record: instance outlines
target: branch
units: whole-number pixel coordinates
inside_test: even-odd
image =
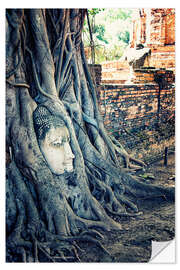
[[[72,49],[67,55],[65,63],[64,63],[60,78],[60,87],[64,79],[65,75],[66,72],[69,64],[72,57],[72,51],[73,53]]]
[[[54,69],[55,71],[53,60],[51,53],[47,30],[42,12],[42,10],[38,9],[30,9],[29,14],[31,24],[31,28],[33,33],[36,51],[37,53],[35,58],[39,61],[41,74],[42,76],[42,83],[45,87],[46,88],[46,92],[51,95],[57,96],[57,93],[54,78]]]
[[[21,48],[21,34],[20,34],[23,23],[23,21],[24,11],[19,9],[20,10],[12,10],[10,13],[7,9],[6,14],[6,19],[7,25],[8,25],[6,30],[7,34],[6,47],[6,56],[8,60],[11,59],[13,59],[10,61],[13,61],[12,66],[16,66],[6,73],[6,79],[10,78],[13,74],[15,74],[20,67],[22,63]]]
[[[17,81],[19,82],[14,82],[6,79],[6,81],[9,85],[17,87],[24,87],[29,89],[31,87],[27,84],[25,83],[27,82],[21,82]]]
[[[57,92],[55,95],[51,94],[48,94],[48,93],[44,91],[39,82],[38,75],[36,69],[35,62],[33,56],[33,55],[30,49],[26,47],[26,49],[29,53],[31,58],[32,64],[32,68],[34,77],[35,83],[37,89],[42,95],[52,99],[57,97]]]
[[[22,63],[21,50],[21,40],[19,40],[17,52],[18,58],[18,62],[14,69],[6,73],[6,79],[10,78],[11,76],[15,74],[16,71],[20,68]]]
[[[93,99],[94,107],[95,117],[98,122],[98,126],[99,124],[100,117],[99,113],[98,104],[96,94],[95,87],[94,87],[90,72],[89,71],[89,70],[86,58],[85,56],[83,44],[81,42],[81,53],[83,65],[86,78],[88,82],[90,91]]]
[[[60,51],[58,64],[57,68],[56,79],[56,88],[59,89],[60,87],[60,76],[62,68],[63,57],[65,45],[66,40],[67,36],[66,34],[67,32],[68,23],[69,13],[69,9],[66,10],[66,15],[65,20],[63,34],[62,39],[62,43],[60,47]]]
[[[129,155],[122,145],[112,136],[110,136],[111,139],[113,143],[113,145],[115,149],[124,159],[125,163],[125,167],[127,168],[131,168],[137,170],[143,167],[146,167],[147,166],[144,162],[133,157]],[[130,161],[132,161],[139,165],[141,166],[135,166],[132,164],[130,164]]]
[[[52,24],[57,38],[58,38],[58,34],[56,25],[51,13],[51,10],[49,9],[47,9],[47,12],[50,18]]]

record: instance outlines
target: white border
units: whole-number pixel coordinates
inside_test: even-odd
[[[4,168],[5,160],[5,145],[4,147],[5,130],[4,111],[5,107],[4,103],[5,97],[4,90],[5,82],[4,84],[5,66],[5,52],[4,48],[5,40],[4,13],[5,8],[66,8],[74,7],[89,8],[93,7],[118,8],[156,8],[176,8],[176,32],[179,27],[179,21],[180,15],[178,15],[179,11],[178,0],[173,0],[169,1],[165,0],[137,1],[119,0],[92,0],[87,2],[83,0],[65,1],[33,1],[35,0],[27,1],[1,1],[0,8],[0,23],[1,27],[0,42],[0,57],[1,61],[0,70],[0,117],[1,129],[0,136],[1,140],[0,155],[0,165],[1,163],[0,176],[1,183],[0,190],[0,209],[1,213],[0,232],[1,239],[0,244],[0,263],[3,269],[11,267],[20,269],[26,267],[27,269],[36,268],[50,269],[48,267],[57,267],[62,269],[66,269],[71,267],[76,268],[79,270],[86,268],[96,267],[103,270],[109,270],[109,267],[118,268],[125,267],[125,269],[137,268],[138,269],[144,269],[144,267],[151,267],[159,269],[159,264],[137,263],[137,264],[128,263],[122,264],[117,263],[109,264],[105,263],[99,264],[94,263],[86,264],[82,263],[74,264],[37,264],[33,263],[33,265],[29,264],[8,264],[4,262],[5,250],[5,241],[4,237],[5,233],[5,216],[4,191],[5,193],[4,184],[5,172]],[[178,109],[179,95],[178,83],[179,79],[177,74],[176,81],[176,120],[180,114]],[[176,71],[178,75],[178,61],[180,61],[178,56],[179,50],[179,37],[176,33],[176,55],[177,63]],[[162,264],[163,270],[171,268],[173,269],[178,267],[179,261],[178,257],[176,257],[176,264]],[[176,143],[177,159],[178,161],[179,144],[177,139],[179,131],[178,124],[178,119],[176,125]],[[177,167],[177,177],[176,194],[177,194],[179,171]],[[176,223],[178,224],[179,218],[178,211],[176,211]],[[178,195],[175,195],[177,199],[176,206],[178,209],[179,202]],[[177,228],[176,234],[178,243],[179,241],[179,234]],[[177,250],[175,254],[178,254]]]

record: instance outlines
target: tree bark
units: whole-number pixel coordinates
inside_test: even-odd
[[[174,200],[174,189],[143,184],[128,172],[131,160],[142,167],[144,163],[129,157],[127,153],[115,139],[109,137],[104,127],[98,108],[96,93],[86,62],[81,36],[86,10],[82,9],[12,9],[6,11],[6,81],[7,85],[6,96],[7,100],[6,129],[6,151],[8,158],[7,166],[6,197],[7,243],[7,261],[11,262],[20,261],[40,261],[55,262],[58,255],[58,261],[68,261],[68,256],[74,257],[74,261],[79,261],[77,243],[81,241],[90,241],[106,252],[100,241],[107,231],[116,230],[121,231],[121,224],[114,221],[113,216],[136,216],[140,214],[135,200],[149,196],[166,196],[166,200]],[[51,172],[40,150],[33,123],[33,113],[37,107],[43,105],[52,115],[63,119],[69,131],[71,148],[75,156],[73,163],[74,171],[69,174],[56,175]],[[120,154],[126,162],[126,169],[121,167],[116,154]]]

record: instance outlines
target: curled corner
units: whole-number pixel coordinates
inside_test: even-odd
[[[175,239],[170,241],[166,241],[160,242],[152,241],[152,250],[151,257],[149,261],[151,263],[175,263]]]

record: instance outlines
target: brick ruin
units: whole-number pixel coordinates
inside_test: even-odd
[[[134,64],[131,66],[124,57],[118,61],[112,61],[106,62],[101,65],[96,65],[92,75],[95,78],[97,87],[99,104],[105,125],[109,132],[120,138],[127,147],[132,148],[137,144],[136,135],[144,131],[150,132],[152,137],[154,136],[153,130],[163,128],[163,133],[166,137],[174,135],[175,94],[175,9],[139,9],[135,16],[133,17],[131,39],[128,50],[136,52],[137,45],[141,44],[141,48],[151,51],[143,58],[143,62],[134,60]],[[130,72],[133,65],[133,76]],[[128,139],[126,134],[131,134]]]
[[[133,48],[138,44],[143,44],[145,48],[151,48],[151,56],[145,64],[145,66],[151,66],[157,68],[164,68],[175,71],[175,8],[159,9],[153,9],[141,8],[134,18],[131,36],[130,47]]]

